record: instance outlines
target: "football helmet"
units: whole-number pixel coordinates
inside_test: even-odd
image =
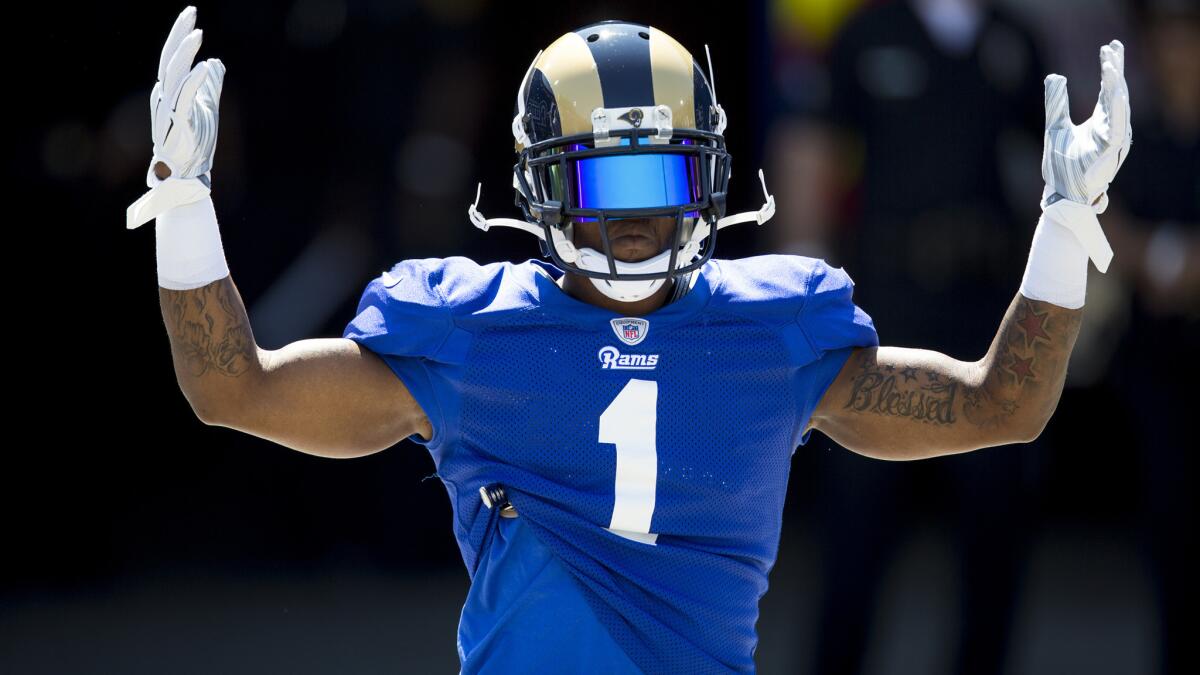
[[[484,231],[495,225],[515,227],[538,236],[542,253],[563,270],[586,276],[608,297],[627,302],[649,297],[671,277],[678,277],[672,301],[690,289],[693,274],[713,255],[718,229],[752,219],[761,225],[773,215],[775,206],[760,170],[766,204],[759,210],[726,217],[726,197],[732,163],[722,135],[728,118],[716,99],[710,57],[708,78],[689,51],[659,28],[608,19],[564,34],[534,57],[519,87],[512,127],[518,159],[513,170],[514,199],[525,219],[486,218],[477,211],[481,185],[468,212],[473,223]],[[607,225],[616,219],[670,216],[675,222],[673,245],[657,255],[641,262],[626,262],[614,258]],[[573,245],[573,225],[596,221],[604,251]]]

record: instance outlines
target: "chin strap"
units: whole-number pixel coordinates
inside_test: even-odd
[[[544,233],[538,225],[527,221],[508,218],[486,218],[476,209],[480,198],[482,183],[477,184],[477,192],[475,202],[469,206],[468,211],[469,218],[474,225],[485,232],[492,226],[505,226],[523,230],[535,235],[540,239],[544,240]]]
[[[751,212],[744,212],[724,217],[717,221],[717,229],[744,222],[755,221],[760,225],[764,223],[774,215],[775,209],[775,201],[773,196],[769,193],[765,184],[764,171],[760,167],[758,174],[763,190],[765,201],[764,205],[757,211]]]

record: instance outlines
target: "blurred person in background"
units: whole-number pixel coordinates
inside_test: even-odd
[[[1194,596],[1189,576],[1195,570],[1193,501],[1186,488],[1196,475],[1185,405],[1196,399],[1189,389],[1196,366],[1171,356],[1168,345],[1200,346],[1200,7],[1193,0],[1141,0],[1132,6],[1145,53],[1143,65],[1150,80],[1133,107],[1138,111],[1138,139],[1119,187],[1113,190],[1105,228],[1115,249],[1124,253],[1114,257],[1114,267],[1127,286],[1129,305],[1124,336],[1107,371],[1111,385],[1131,414],[1138,444],[1134,449],[1142,470],[1142,519],[1138,528],[1150,561],[1160,615],[1159,635],[1162,673],[1197,672],[1183,639],[1185,600]]]
[[[892,342],[928,346],[962,357],[973,357],[1020,278],[1019,259],[1033,229],[1038,141],[1043,125],[1042,60],[1029,28],[1004,8],[982,0],[905,0],[872,4],[854,11],[855,1],[830,8],[823,17],[849,17],[834,35],[827,24],[809,21],[807,58],[785,58],[777,80],[781,108],[791,114],[774,126],[776,154],[767,162],[799,198],[782,201],[776,244],[780,249],[843,260],[855,273],[857,296]],[[812,673],[861,673],[882,580],[913,514],[891,505],[922,500],[905,498],[906,493],[947,492],[957,521],[961,581],[958,642],[952,673],[1003,673],[1030,536],[1033,463],[1046,445],[1041,440],[1025,447],[1009,446],[919,465],[885,466],[848,453],[822,454],[818,518],[822,534],[824,582]]]

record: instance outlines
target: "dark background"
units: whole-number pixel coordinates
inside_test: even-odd
[[[448,499],[423,448],[409,443],[355,461],[324,460],[196,419],[176,384],[158,302],[152,226],[126,230],[124,208],[142,194],[150,152],[148,101],[162,44],[183,3],[24,9],[9,25],[8,62],[13,71],[6,158],[13,278],[10,354],[16,367],[4,463],[5,563],[0,582],[0,670],[8,672],[456,672],[455,627],[469,581],[452,537]],[[1019,131],[999,139],[1009,187],[984,221],[1011,228],[1015,242],[994,296],[980,295],[981,324],[943,322],[936,306],[897,303],[864,288],[873,275],[855,233],[863,233],[870,173],[836,152],[814,158],[817,175],[838,174],[827,222],[811,230],[802,196],[821,188],[808,168],[786,168],[810,130],[845,122],[829,100],[788,96],[797,79],[828,77],[833,40],[788,32],[789,3],[543,3],[302,1],[269,3],[197,3],[202,58],[219,57],[227,67],[212,180],[226,256],[261,347],[276,348],[300,338],[340,336],[367,281],[399,259],[433,256],[520,261],[539,254],[533,237],[504,227],[483,234],[465,214],[482,180],[480,210],[490,217],[519,217],[512,203],[512,112],[516,88],[533,55],[568,29],[608,17],[655,24],[701,58],[710,44],[734,167],[730,214],[760,206],[759,166],[782,211],[762,228],[741,224],[721,237],[720,258],[789,251],[827,257],[860,282],[855,294],[887,344],[938,349],[970,361],[983,355],[1021,278],[1040,195],[1040,118],[1002,117]],[[1078,359],[1054,418],[1038,442],[910,463],[885,463],[851,454],[819,434],[795,454],[779,559],[761,607],[757,660],[762,673],[823,671],[812,659],[841,587],[829,584],[829,552],[839,541],[884,539],[858,621],[862,641],[848,645],[863,673],[954,672],[965,631],[993,631],[970,616],[1001,614],[998,669],[1012,673],[1165,671],[1171,598],[1182,598],[1183,545],[1194,538],[1186,499],[1195,482],[1182,425],[1196,398],[1188,386],[1197,314],[1173,301],[1168,331],[1137,337],[1140,285],[1116,264],[1126,253],[1114,239],[1115,267],[1089,295]],[[1156,100],[1141,48],[1140,4],[997,2],[1027,27],[1045,70],[1068,74],[1076,123],[1090,113],[1099,86],[1095,49],[1115,36],[1127,44],[1136,144],[1114,191],[1139,155],[1140,114]],[[986,538],[992,522],[1005,522],[1003,550],[1015,551],[1007,610],[963,603],[965,584],[983,584],[962,533]],[[889,484],[879,511],[850,514],[857,475]],[[1200,170],[1187,162],[1135,168],[1187,176],[1200,185]],[[996,489],[964,494],[958,481],[967,474]],[[974,292],[951,271],[947,287],[968,300]],[[913,337],[932,322],[947,342]],[[824,2],[851,17],[864,10],[849,2]],[[962,517],[981,504],[993,520]],[[1195,249],[1195,219],[1181,221]],[[1040,112],[1040,74],[1031,107]],[[1129,398],[1153,401],[1139,411]]]

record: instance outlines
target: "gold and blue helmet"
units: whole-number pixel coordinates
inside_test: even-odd
[[[516,202],[526,220],[483,218],[473,205],[469,210],[472,221],[484,231],[491,225],[515,226],[539,236],[543,254],[564,270],[586,276],[611,297],[626,300],[645,298],[674,275],[685,280],[713,255],[718,228],[749,220],[766,221],[775,210],[772,196],[760,211],[725,217],[726,195],[731,173],[731,157],[723,142],[727,116],[717,101],[712,83],[692,54],[673,38],[655,27],[609,19],[564,34],[535,56],[518,90],[512,128],[518,160],[514,167]],[[673,247],[652,258],[636,263],[617,260],[612,252],[607,223],[618,218],[672,217],[676,222]],[[572,244],[572,224],[597,221],[604,252]]]

